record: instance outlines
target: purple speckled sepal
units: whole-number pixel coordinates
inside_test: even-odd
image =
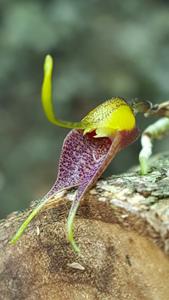
[[[47,194],[44,198],[49,198],[57,192],[64,189],[74,187],[78,187],[77,196],[78,199],[82,197],[84,193],[94,184],[104,171],[110,162],[120,150],[128,145],[134,141],[138,135],[138,131],[139,130],[135,129],[131,132],[118,132],[113,139],[107,138],[94,138],[93,135],[95,134],[89,134],[83,135],[83,132],[80,130],[72,130],[66,137],[64,141],[59,163],[58,174],[57,180],[52,188]]]
[[[80,251],[74,239],[73,234],[73,224],[74,218],[80,202],[84,195],[86,193],[102,174],[112,160],[120,150],[124,148],[135,140],[138,135],[138,131],[136,128],[131,131],[120,131],[115,134],[113,138],[94,138],[95,132],[89,134],[83,135],[83,132],[80,130],[72,130],[67,136],[64,141],[59,164],[58,176],[56,181],[54,185],[44,198],[47,199],[55,194],[60,190],[76,186],[77,190],[75,199],[72,204],[69,212],[67,224],[67,237],[73,248],[76,253]]]
[[[131,131],[120,131],[115,134],[113,138],[94,138],[95,132],[89,134],[83,135],[83,132],[79,130],[73,130],[69,133],[64,141],[59,164],[58,176],[54,185],[48,193],[44,196],[42,200],[34,209],[28,217],[22,224],[10,242],[14,245],[30,222],[38,213],[46,203],[50,197],[51,197],[61,190],[75,186],[77,187],[77,191],[76,196],[71,206],[68,217],[67,224],[67,237],[73,248],[76,253],[80,251],[73,237],[73,221],[81,199],[84,195],[97,180],[101,175],[118,152],[134,141],[138,135],[138,131],[136,128]]]
[[[76,186],[78,187],[82,186],[87,185],[98,169],[102,164],[108,152],[111,145],[111,140],[108,138],[101,138],[97,139],[88,134],[84,136],[82,131],[78,130],[72,130],[66,137],[63,144],[62,151],[60,157],[57,180],[52,188],[45,197],[49,197],[51,196],[60,190]]]

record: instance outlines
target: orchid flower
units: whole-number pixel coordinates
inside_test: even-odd
[[[50,198],[55,196],[57,192],[65,189],[69,189],[73,187],[77,187],[76,195],[69,212],[67,223],[67,237],[75,252],[79,252],[79,248],[74,239],[73,228],[74,219],[80,202],[85,195],[98,179],[118,152],[133,142],[138,136],[138,130],[136,126],[135,114],[131,106],[122,98],[116,97],[106,101],[98,106],[90,112],[79,122],[69,122],[59,120],[55,115],[52,102],[52,79],[53,61],[51,56],[47,54],[44,65],[44,77],[42,87],[42,103],[45,114],[50,122],[58,126],[72,129],[66,137],[63,143],[58,170],[57,178],[53,186],[31,213],[18,230],[10,242],[15,243],[19,238],[30,222],[39,212]]]

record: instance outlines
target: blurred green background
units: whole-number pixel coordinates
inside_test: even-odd
[[[63,140],[68,131],[54,126],[47,121],[41,108],[40,93],[42,79],[44,55],[48,53],[52,54],[55,60],[54,90],[56,111],[60,118],[68,120],[79,120],[91,109],[106,99],[116,96],[121,96],[129,100],[136,98],[147,99],[157,102],[169,99],[169,1],[130,0],[126,1],[113,0],[94,0],[20,1],[0,0],[0,7],[0,163],[0,218],[15,210],[22,209],[28,206],[33,199],[38,199],[48,191],[56,177],[56,169]],[[120,154],[112,163],[106,174],[123,172],[133,165],[138,163],[138,156],[140,145],[139,141]],[[166,149],[169,141],[166,139],[160,143],[156,143],[155,152]],[[152,120],[139,119],[140,128],[145,128]]]

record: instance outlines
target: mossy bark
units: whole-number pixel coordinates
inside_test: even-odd
[[[105,180],[99,180],[96,186],[86,196],[79,209],[75,222],[75,237],[81,250],[80,255],[74,254],[66,239],[65,228],[66,219],[70,205],[70,201],[74,195],[74,191],[61,193],[47,205],[43,211],[30,225],[26,232],[14,246],[7,243],[18,227],[28,214],[29,210],[19,214],[13,213],[7,219],[2,221],[0,225],[0,299],[10,300],[15,299],[19,300],[28,299],[32,300],[41,299],[59,299],[102,299],[130,299],[165,300],[169,292],[169,286],[168,282],[169,270],[169,152],[154,158],[151,162],[152,166],[152,172],[146,176],[140,176],[137,169],[118,176],[113,176]]]

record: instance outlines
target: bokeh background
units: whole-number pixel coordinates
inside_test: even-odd
[[[48,53],[52,54],[55,60],[54,89],[56,111],[60,118],[68,120],[79,120],[91,109],[106,99],[116,96],[121,96],[129,100],[136,98],[146,99],[158,102],[169,99],[169,1],[131,0],[126,1],[112,0],[54,0],[20,1],[0,0],[0,7],[0,214],[1,218],[14,210],[22,209],[28,206],[33,199],[38,199],[47,192],[53,183],[56,176],[56,169],[63,140],[68,131],[54,126],[47,121],[41,108],[40,95],[44,56]],[[112,163],[106,174],[119,173],[138,163],[138,156],[140,145],[139,141],[120,154]],[[156,143],[155,152],[166,149],[169,143],[169,139],[165,139],[159,143]],[[139,116],[138,121],[141,130],[154,120],[145,120]]]

